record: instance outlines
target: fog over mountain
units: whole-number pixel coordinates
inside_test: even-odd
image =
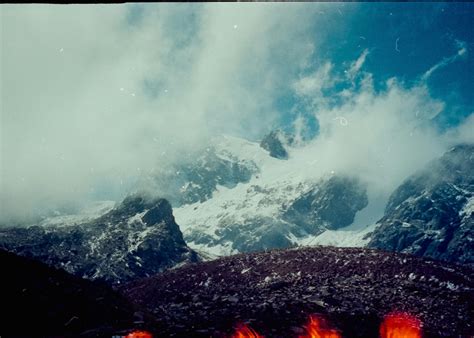
[[[0,7],[2,47],[1,68],[1,157],[0,221],[3,225],[21,223],[58,210],[73,212],[92,200],[120,200],[131,192],[145,189],[160,197],[165,191],[156,181],[210,145],[212,139],[223,134],[259,142],[271,130],[282,128],[294,134],[294,150],[289,159],[297,167],[317,178],[328,172],[348,173],[367,182],[373,195],[385,198],[408,176],[442,154],[453,144],[474,142],[474,117],[471,103],[453,105],[453,95],[439,95],[438,75],[459,66],[472,71],[472,41],[468,40],[464,28],[431,43],[442,47],[428,57],[408,51],[408,38],[395,36],[393,22],[399,22],[400,35],[408,28],[406,17],[389,6],[377,15],[363,4],[180,4],[99,6],[9,5]],[[441,23],[441,10],[455,14],[461,10],[455,5],[424,7],[420,36]],[[390,22],[385,32],[387,45],[381,43],[356,23],[385,14]],[[409,58],[416,60],[410,69],[399,66],[399,73],[379,71],[389,55],[394,65],[399,65]],[[350,35],[346,30],[353,25],[358,28]],[[454,122],[446,117],[459,116]],[[316,136],[304,138],[309,133]]]

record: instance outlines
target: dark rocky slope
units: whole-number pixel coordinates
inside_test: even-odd
[[[184,155],[185,160],[171,169],[162,173],[154,179],[154,184],[157,188],[167,199],[171,201],[174,207],[178,207],[185,204],[192,204],[198,202],[203,202],[211,198],[218,186],[223,186],[229,188],[233,188],[240,183],[246,183],[251,179],[252,175],[257,174],[259,170],[255,163],[251,161],[238,158],[230,152],[218,151],[213,147],[209,147],[195,155]]]
[[[123,286],[121,290],[126,296],[156,316],[158,323],[155,333],[157,337],[229,337],[238,322],[247,322],[264,337],[296,337],[301,333],[309,314],[316,313],[326,314],[334,325],[341,330],[344,337],[378,337],[378,328],[384,315],[395,310],[408,312],[419,317],[424,324],[424,337],[465,337],[474,334],[474,285],[472,269],[393,253],[387,253],[367,249],[319,247],[302,249],[280,250],[250,254],[241,254],[209,262],[190,265]]]
[[[126,198],[119,206],[102,216],[88,223],[68,226],[51,226],[47,227],[33,226],[25,228],[5,228],[0,230],[0,248],[25,256],[35,258],[51,266],[58,267],[78,276],[94,280],[98,279],[113,283],[118,283],[152,275],[177,265],[198,260],[197,254],[187,247],[180,230],[173,217],[171,206],[166,199],[149,199],[139,195],[134,195]]]
[[[289,155],[285,147],[285,145],[293,143],[293,139],[290,135],[286,135],[286,134],[280,130],[275,130],[264,136],[259,145],[264,149],[268,151],[270,156],[278,159],[287,160]]]
[[[378,222],[379,226],[372,234],[368,246],[376,248],[413,254],[443,260],[474,265],[474,145],[460,145],[451,149],[439,159],[432,162],[423,170],[407,179],[391,196],[387,205],[384,217]]]
[[[339,229],[350,225],[354,220],[356,213],[366,207],[368,202],[366,186],[357,179],[352,177],[342,176],[332,176],[326,180],[322,180],[314,188],[298,197],[283,213],[283,219],[302,228],[307,232],[311,234],[318,234],[328,229],[333,230]]]
[[[0,250],[0,265],[2,269],[2,284],[0,290],[2,313],[0,324],[0,336],[5,337],[75,337],[79,336],[88,337],[107,337],[120,332],[126,333],[135,327],[134,321],[142,321],[143,318],[126,299],[103,284],[80,279],[65,272],[47,266],[41,263]]]

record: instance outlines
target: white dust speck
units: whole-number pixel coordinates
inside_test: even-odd
[[[348,122],[346,118],[341,116],[339,116],[335,118],[335,120],[339,120],[340,125],[343,126],[347,126],[348,124]]]

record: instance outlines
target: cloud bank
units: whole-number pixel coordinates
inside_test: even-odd
[[[180,153],[201,147],[210,136],[220,133],[232,133],[254,138],[278,118],[273,101],[316,48],[316,42],[310,38],[311,29],[319,24],[311,15],[325,5],[310,6],[277,4],[160,4],[156,5],[76,6],[34,5],[1,7],[2,34],[1,185],[0,200],[2,220],[26,216],[42,209],[72,204],[81,199],[97,196],[119,196],[141,175],[148,175],[179,160]]]
[[[130,190],[136,190],[142,178],[157,175],[181,160],[182,156],[204,147],[213,135],[225,133],[256,139],[283,115],[275,101],[281,96],[293,92],[296,107],[303,108],[319,121],[320,134],[304,151],[319,160],[316,172],[350,171],[359,175],[385,195],[405,177],[442,152],[451,143],[469,139],[474,119],[468,118],[463,126],[440,135],[431,121],[445,107],[442,102],[431,97],[426,82],[433,72],[467,55],[467,47],[460,42],[457,54],[438,63],[425,73],[415,86],[409,87],[395,79],[388,81],[382,90],[375,90],[372,74],[364,71],[365,61],[372,56],[367,48],[343,70],[332,60],[326,60],[319,46],[344,17],[339,6],[328,4],[180,4],[93,6],[11,5],[0,7],[2,24],[1,87],[1,156],[0,223],[25,220],[45,210],[76,207],[78,201],[107,198],[119,199]],[[297,130],[307,129],[302,113],[294,122]]]
[[[364,50],[358,58],[350,64],[349,71],[340,70],[328,61],[307,76],[302,77],[294,82],[294,91],[306,104],[305,110],[311,111],[319,122],[319,134],[312,142],[294,153],[302,168],[311,163],[311,170],[316,177],[329,172],[342,173],[356,176],[368,183],[369,192],[377,198],[386,200],[396,187],[407,177],[423,167],[430,161],[441,155],[450,147],[455,144],[474,141],[474,115],[472,114],[460,125],[441,133],[434,120],[445,108],[444,102],[431,96],[426,80],[417,81],[414,85],[408,85],[394,78],[390,78],[378,89],[374,88],[373,75],[362,68],[369,51]],[[320,90],[324,85],[317,86],[316,90],[302,90],[302,83],[323,83],[327,86],[325,91]],[[330,81],[319,81],[322,79],[333,79]]]

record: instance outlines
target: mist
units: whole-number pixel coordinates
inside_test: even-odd
[[[256,141],[280,119],[283,111],[275,102],[282,93],[291,92],[319,122],[321,132],[304,151],[319,160],[321,171],[334,170],[355,173],[384,193],[394,188],[401,180],[440,154],[453,143],[472,140],[473,116],[462,125],[443,133],[438,131],[432,121],[444,108],[443,102],[430,96],[426,75],[415,85],[405,85],[394,78],[387,82],[383,90],[375,90],[370,73],[364,71],[364,62],[371,57],[370,50],[365,50],[348,65],[346,73],[336,72],[330,59],[315,65],[312,60],[323,52],[319,46],[332,29],[327,23],[340,16],[339,7],[326,4],[178,4],[93,6],[55,5],[2,6],[1,107],[1,156],[0,223],[27,220],[47,209],[78,206],[85,201],[104,198],[117,200],[139,187],[140,177],[155,175],[181,161],[183,155],[204,148],[212,136],[228,133]],[[336,93],[326,91],[344,82],[349,85]],[[448,63],[457,62],[469,52],[465,50]],[[428,65],[429,76],[441,66]]]
[[[190,152],[202,146],[210,136],[221,133],[232,133],[253,138],[279,116],[272,106],[273,98],[283,83],[295,73],[315,47],[308,39],[309,27],[318,24],[309,19],[318,6],[309,11],[303,7],[267,4],[245,5],[161,4],[142,7],[133,5],[100,6],[50,5],[2,6],[2,93],[2,165],[1,214],[3,219],[26,216],[44,208],[62,204],[67,205],[94,196],[99,185],[116,192],[109,197],[119,198],[128,188],[119,188],[129,182],[135,182],[136,175],[145,175],[176,162],[183,151]],[[295,60],[290,65],[283,62],[288,59]]]
[[[470,113],[467,119],[458,126],[442,131],[434,120],[445,108],[445,104],[442,100],[432,97],[424,74],[420,74],[419,80],[411,84],[404,83],[396,78],[390,78],[379,89],[375,88],[372,74],[363,69],[363,65],[369,54],[365,49],[359,57],[349,64],[347,69],[337,72],[329,60],[309,75],[301,77],[294,81],[293,88],[305,104],[305,109],[311,111],[319,123],[319,134],[312,142],[297,150],[295,154],[302,168],[307,168],[308,162],[316,178],[328,172],[358,177],[367,184],[369,194],[376,200],[387,200],[392,192],[409,176],[424,168],[431,161],[441,156],[451,147],[457,144],[474,142],[474,114]],[[337,89],[341,83],[346,85],[341,89]],[[309,161],[309,157],[315,161]]]

